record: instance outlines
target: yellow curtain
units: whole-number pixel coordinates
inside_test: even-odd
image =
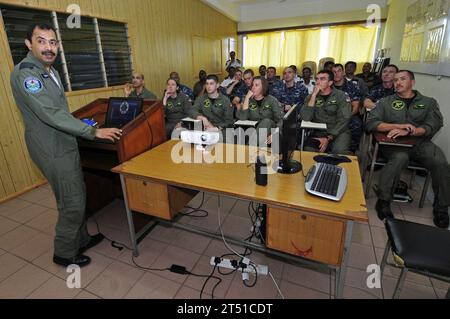
[[[320,51],[320,41],[321,29],[306,29],[304,30],[294,30],[285,32],[283,50],[282,48],[281,65],[283,66],[296,65],[299,69],[304,61],[313,61],[317,63]]]
[[[301,68],[302,63],[306,61],[315,61],[319,67],[319,59],[326,57],[333,57],[337,63],[344,63],[348,61],[355,61],[358,65],[358,70],[361,70],[362,66],[365,62],[372,62],[373,54],[375,49],[377,34],[377,27],[367,27],[360,25],[350,25],[344,26],[329,27],[328,39],[321,39],[322,34],[320,29],[313,29],[295,30],[283,32],[276,32],[257,34],[251,34],[246,37],[244,54],[245,58],[244,63],[246,67],[257,70],[260,65],[273,66],[281,69],[286,66],[294,64]],[[322,46],[325,42],[327,46],[326,51]]]
[[[352,25],[350,26],[338,26],[329,28],[328,43],[327,56],[334,58],[336,63],[340,63],[344,64],[348,61],[355,61],[358,65],[358,70],[361,70],[362,66],[365,62],[372,62],[374,49],[375,49],[377,34],[377,27],[367,27],[360,25]]]
[[[281,40],[282,32],[271,32],[273,33],[252,34],[247,36],[245,48],[244,52],[245,62],[245,67],[253,69],[258,70],[259,66],[263,64],[267,66],[273,66],[279,68],[280,66],[282,46]]]

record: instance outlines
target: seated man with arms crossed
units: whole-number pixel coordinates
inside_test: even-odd
[[[177,129],[181,128],[181,120],[189,116],[189,112],[192,107],[191,103],[186,95],[180,92],[179,85],[176,81],[172,79],[168,79],[167,82],[166,90],[164,94],[163,102],[165,114],[165,125],[167,138],[170,139],[173,131]]]
[[[433,208],[434,222],[437,227],[448,228],[449,224],[448,206],[450,205],[450,166],[440,148],[431,141],[432,137],[443,127],[443,117],[439,109],[439,105],[435,99],[421,95],[418,91],[413,90],[415,79],[414,73],[407,70],[401,70],[395,75],[394,82],[396,94],[382,99],[374,110],[369,113],[367,125],[367,130],[371,132],[385,132],[388,137],[393,139],[403,136],[411,136],[416,138],[416,144],[411,148],[407,147],[384,145],[380,147],[380,152],[388,161],[380,173],[379,187],[376,191],[378,198],[376,209],[378,216],[382,221],[385,217],[393,217],[390,205],[393,195],[394,187],[397,183],[403,169],[407,167],[409,161],[413,160],[423,165],[431,172],[432,186],[435,196]]]
[[[218,131],[232,126],[234,122],[233,115],[233,108],[228,98],[218,91],[219,87],[219,81],[217,75],[208,75],[206,81],[206,88],[207,94],[204,95],[196,99],[194,105],[189,114],[191,118],[195,119],[202,120],[205,130]]]
[[[306,121],[310,121],[327,124],[327,131],[313,131],[311,135],[305,143],[305,151],[319,151],[323,153],[329,151],[336,154],[350,154],[350,146],[351,136],[349,128],[349,124],[352,114],[351,102],[349,96],[345,93],[333,87],[334,76],[333,72],[326,70],[321,70],[316,77],[316,85],[312,94],[307,97],[304,105],[301,110],[301,118]]]
[[[375,87],[370,91],[367,97],[364,101],[364,107],[368,110],[375,108],[377,102],[383,98],[391,95],[395,94],[394,83],[394,79],[395,75],[399,70],[396,65],[391,64],[383,68],[382,73],[382,84]]]

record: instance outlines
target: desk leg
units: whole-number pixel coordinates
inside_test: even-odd
[[[130,238],[134,257],[138,257],[139,255],[137,244],[136,236],[132,213],[128,205],[128,201],[125,182],[123,175],[120,175],[120,178],[122,187],[125,206],[127,217],[130,235]]]
[[[340,268],[336,270],[336,278],[335,299],[342,299],[344,287],[347,268],[347,264],[348,262],[351,244],[352,234],[354,222],[352,221],[347,221],[344,247],[343,256]]]

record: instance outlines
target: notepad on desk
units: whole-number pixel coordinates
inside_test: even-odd
[[[258,121],[243,120],[239,120],[234,123],[234,126],[241,127],[241,126],[246,127],[256,127],[258,123]]]
[[[323,130],[327,130],[327,124],[325,123],[320,123],[308,121],[302,121],[301,124],[301,128],[314,129]]]

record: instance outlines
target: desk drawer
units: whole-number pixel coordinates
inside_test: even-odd
[[[308,213],[269,206],[267,214],[267,246],[272,249],[299,256],[332,265],[340,265],[342,256],[345,234],[345,222],[340,220],[312,215]]]
[[[169,205],[168,185],[161,184],[129,178],[125,178],[125,181],[127,192],[129,208],[132,210],[168,220],[173,219]]]

